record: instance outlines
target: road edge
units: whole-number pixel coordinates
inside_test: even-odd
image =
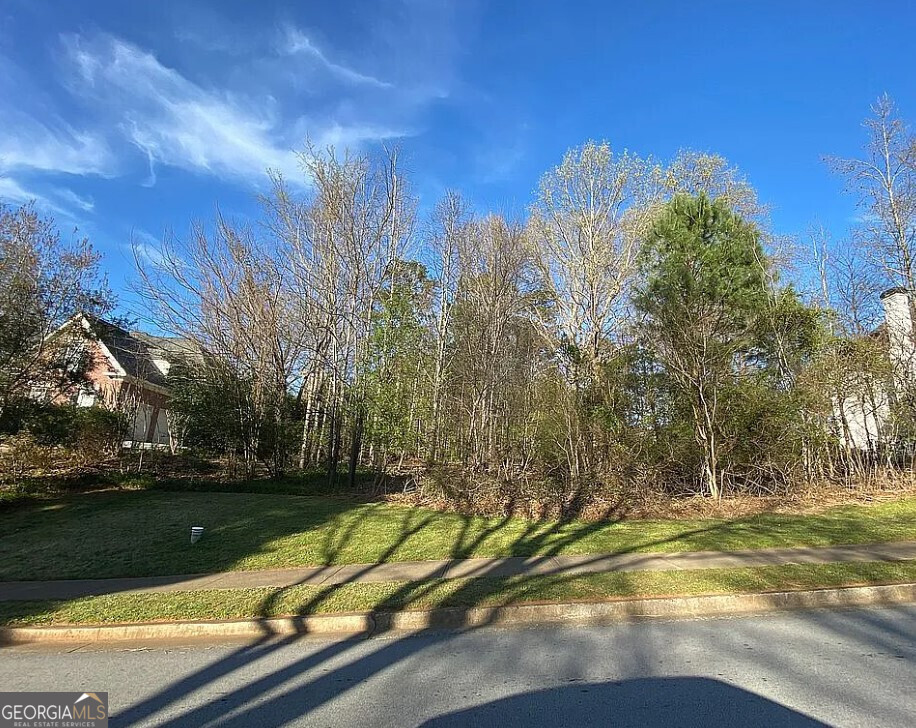
[[[433,629],[449,629],[504,625],[594,625],[633,620],[713,617],[804,609],[886,606],[916,603],[916,582],[808,590],[737,594],[563,602],[537,602],[511,605],[462,608],[439,608],[376,613],[365,612],[256,619],[141,623],[106,625],[0,627],[0,645],[33,644],[84,644],[184,640],[253,639],[276,636],[318,636],[330,638],[370,637],[388,633],[410,633]]]

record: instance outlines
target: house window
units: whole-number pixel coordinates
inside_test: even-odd
[[[97,394],[91,387],[82,387],[77,391],[76,402],[77,407],[91,407],[95,405],[97,400]]]
[[[171,365],[169,361],[161,358],[153,358],[152,361],[154,365],[157,369],[163,376],[167,376],[169,373]]]
[[[89,351],[86,342],[82,340],[76,340],[69,343],[63,353],[61,364],[64,370],[71,374],[76,374],[84,366]]]
[[[52,393],[52,388],[47,385],[32,385],[29,395],[32,400],[42,403],[46,403],[50,401]]]

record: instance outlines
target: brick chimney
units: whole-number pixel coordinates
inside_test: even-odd
[[[904,287],[895,287],[884,292],[880,295],[885,315],[885,323],[888,336],[890,358],[899,374],[911,374],[916,372],[916,339],[913,326],[913,311],[910,292]]]

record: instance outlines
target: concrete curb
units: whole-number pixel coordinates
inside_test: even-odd
[[[882,606],[916,603],[916,583],[745,594],[650,598],[593,602],[531,603],[498,607],[447,608],[379,613],[368,612],[262,619],[59,627],[0,627],[0,645],[38,643],[54,644],[135,642],[157,640],[262,638],[272,636],[370,637],[385,633],[409,633],[432,629],[448,629],[497,625],[539,625],[562,624],[592,625],[632,620],[660,618],[667,619],[724,616],[801,609]]]

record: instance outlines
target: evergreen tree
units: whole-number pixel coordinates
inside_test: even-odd
[[[693,433],[702,456],[702,473],[706,492],[717,498],[721,493],[720,464],[724,423],[723,397],[751,362],[760,323],[760,315],[768,303],[767,262],[756,227],[732,212],[724,200],[711,200],[704,194],[697,196],[677,195],[660,214],[649,233],[645,266],[645,281],[634,302],[645,317],[643,331],[649,347],[667,374],[677,396],[686,404],[692,418]]]

